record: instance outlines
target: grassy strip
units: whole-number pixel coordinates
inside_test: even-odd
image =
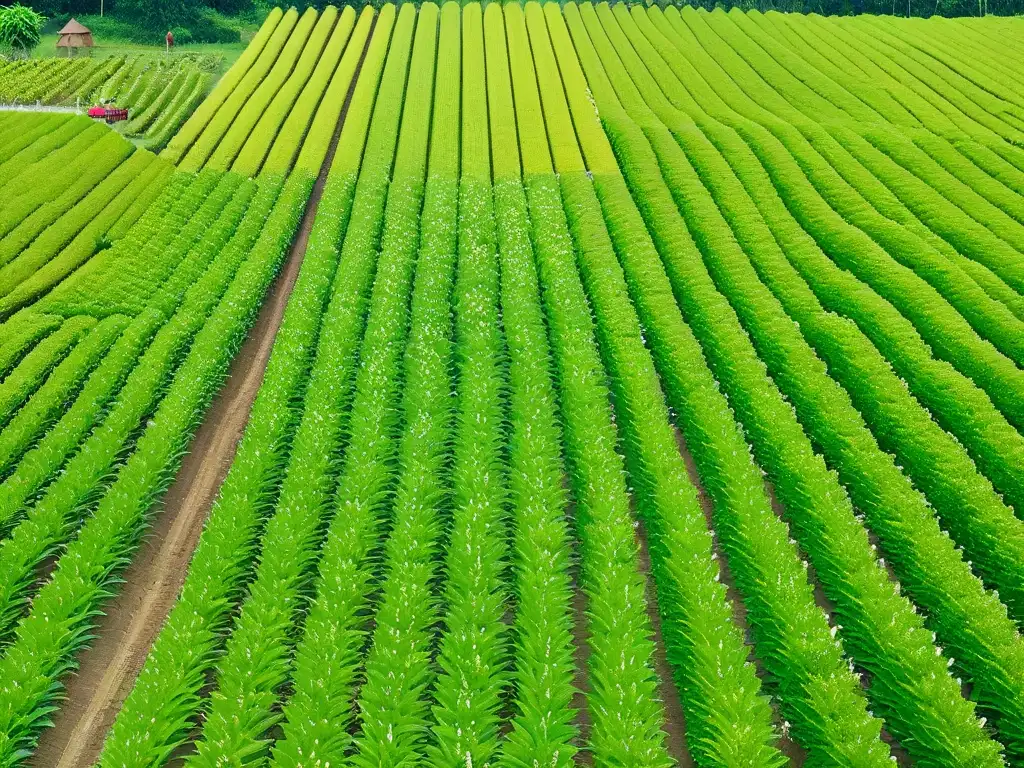
[[[246,101],[244,107],[234,116],[207,162],[207,166],[217,170],[245,172],[246,158],[240,168],[233,165],[248,139],[268,144],[274,137],[254,132],[261,119],[274,109],[274,100],[297,67],[319,56],[337,17],[337,10],[330,5],[321,15],[313,8],[308,8],[296,24],[272,67]]]
[[[242,54],[220,80],[212,92],[188,119],[161,154],[162,158],[173,164],[178,164],[227,100],[243,82],[251,69],[257,61],[284,17],[284,11],[274,7],[263,22],[259,30]],[[112,95],[120,85],[112,80],[105,88],[105,95]],[[126,65],[121,71],[126,71],[130,68]]]
[[[0,194],[6,202],[0,217],[0,237],[6,237],[45,203],[61,193],[68,185],[66,180],[88,174],[88,168],[94,165],[91,156],[93,152],[105,150],[108,145],[132,149],[123,139],[110,132],[105,126],[93,124],[45,157],[29,166],[0,189]],[[74,181],[71,186],[78,189]]]
[[[27,352],[35,346],[38,341],[54,330],[61,324],[62,318],[53,315],[30,313],[19,319],[12,319],[0,325],[3,332],[3,340],[0,344],[0,382],[4,379]]]
[[[299,13],[293,6],[285,13],[260,51],[259,56],[219,107],[185,155],[177,163],[182,170],[196,171],[203,167],[244,108],[250,98],[271,71],[290,38],[299,20]],[[177,142],[177,136],[163,154],[174,155],[171,149]],[[315,10],[309,9],[315,17]],[[187,123],[183,131],[190,127]]]
[[[373,22],[375,10],[367,5],[360,14],[353,30],[347,6],[320,59],[273,143],[260,170],[262,174],[288,171],[302,150],[305,159],[298,167],[311,167],[321,165],[338,121],[358,63],[362,58]]]
[[[55,130],[64,123],[72,119],[71,115],[41,115],[28,113],[15,115],[5,114],[2,119],[2,124],[6,127],[10,126],[0,141],[0,171],[6,173],[5,164],[19,153]]]
[[[20,264],[37,259],[42,260],[61,241],[67,237],[67,228],[73,229],[79,218],[89,217],[88,223],[67,243],[23,280],[0,301],[0,314],[12,312],[32,302],[56,286],[96,254],[97,250],[112,239],[113,228],[128,217],[141,215],[143,207],[154,201],[161,193],[171,174],[171,168],[161,161],[154,160],[116,193],[116,197],[101,208],[93,209],[92,204],[99,206],[103,199],[90,197],[59,222],[58,226],[44,233],[14,264]],[[148,154],[140,151],[135,155],[141,159]]]
[[[37,139],[12,156],[0,165],[0,179],[8,180],[3,189],[5,199],[23,189],[21,181],[10,189],[6,187],[16,181],[24,171],[47,156],[58,148],[63,147],[72,142],[77,135],[96,125],[88,118],[76,115],[74,116],[62,116],[52,123],[47,122],[48,130]]]
[[[34,346],[21,361],[0,384],[0,430],[4,427],[18,409],[37,389],[51,371],[71,350],[96,322],[92,317],[79,317],[69,319],[57,330]]]
[[[333,72],[352,31],[356,13],[348,6],[340,17],[335,6],[328,6],[321,15],[294,68],[252,130],[232,165],[232,171],[255,177],[277,139],[282,125],[295,112],[299,112],[292,121],[293,130],[302,117],[304,107],[307,121],[312,115],[312,107],[309,103],[318,104],[326,81],[326,73]],[[304,130],[298,130],[287,137],[298,151]],[[317,69],[322,75],[315,80],[321,87],[320,92],[309,86]],[[297,101],[301,94],[307,94],[307,103],[297,106]],[[284,172],[288,168],[283,168],[273,172]]]
[[[134,146],[113,132],[110,132],[87,151],[88,166],[78,169],[80,174],[69,183],[67,179],[60,177],[52,179],[52,185],[42,181],[36,185],[46,188],[46,201],[29,213],[0,240],[0,266],[5,267],[0,272],[0,293],[6,294],[16,281],[8,277],[10,264],[38,235],[65,215],[99,186],[110,188],[109,176],[117,176],[122,185],[127,183],[124,172],[118,174],[134,150]],[[128,167],[141,172],[140,162],[136,161]]]

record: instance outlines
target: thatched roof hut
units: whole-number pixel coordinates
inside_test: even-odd
[[[91,48],[94,44],[90,30],[73,18],[58,32],[59,36],[56,46],[60,48],[76,49],[77,48]]]

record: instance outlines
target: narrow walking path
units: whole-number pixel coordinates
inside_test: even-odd
[[[54,717],[54,726],[44,731],[30,764],[36,768],[90,768],[98,758],[106,735],[141,670],[151,646],[179,594],[210,508],[233,460],[266,368],[288,301],[302,264],[312,227],[362,64],[362,58],[356,68],[334,135],[285,264],[266,297],[259,316],[231,367],[228,379],[196,434],[173,484],[166,494],[146,541],[123,576],[124,583],[118,595],[106,605],[91,647],[79,655],[79,672],[67,682],[66,700]],[[372,26],[362,57],[372,37]]]

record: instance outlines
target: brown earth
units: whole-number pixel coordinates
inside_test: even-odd
[[[304,218],[300,234],[255,324],[232,364],[228,379],[196,434],[143,547],[125,573],[121,592],[106,606],[92,646],[80,656],[80,671],[67,682],[67,699],[55,717],[54,727],[44,732],[32,762],[33,766],[66,768],[91,766],[99,753],[105,735],[142,666],[149,649],[177,597],[212,502],[230,466],[262,378],[287,301],[301,264],[310,225]]]
[[[318,206],[363,61],[358,62],[329,150],[281,273],[276,278],[262,306],[256,322],[230,368],[228,378],[194,438],[144,544],[123,576],[124,583],[118,595],[104,607],[105,615],[99,620],[92,646],[79,655],[80,670],[66,682],[66,700],[55,715],[53,727],[44,730],[30,764],[36,768],[89,768],[97,760],[107,733],[142,668],[149,651],[178,596],[209,511],[232,462],[264,374],[287,303],[301,267]]]

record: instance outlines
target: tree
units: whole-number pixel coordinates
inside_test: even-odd
[[[253,0],[207,0],[206,4],[212,7],[219,12],[228,15],[238,15],[252,10],[253,6]]]
[[[199,0],[118,0],[116,6],[118,13],[147,31],[162,36],[170,29],[180,26],[188,26],[195,18],[200,5]]]
[[[28,7],[16,3],[6,8],[0,8],[0,46],[9,47],[15,51],[26,53],[40,43],[42,27],[47,18]]]

